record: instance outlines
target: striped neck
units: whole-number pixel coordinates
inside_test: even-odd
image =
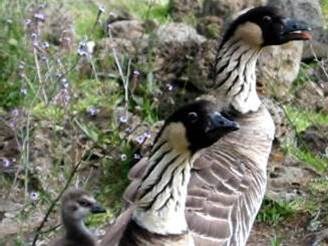
[[[223,108],[229,109],[231,108],[243,114],[250,112],[254,112],[258,110],[261,103],[256,91],[256,63],[261,50],[261,48],[257,46],[252,46],[239,39],[230,39],[223,44],[220,48],[216,60],[213,84],[208,86],[210,87],[206,89],[214,90],[215,95],[220,102],[224,102]]]
[[[182,234],[187,231],[187,225],[185,217],[185,205],[187,194],[187,187],[190,176],[190,171],[192,163],[191,159],[193,155],[188,151],[178,151],[171,146],[165,139],[160,137],[154,145],[149,159],[149,163],[138,190],[138,196],[136,204],[136,208],[133,215],[133,219],[137,224],[151,232],[163,235]]]

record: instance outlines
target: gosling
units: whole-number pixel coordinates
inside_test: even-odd
[[[103,213],[107,211],[95,200],[95,198],[82,189],[73,189],[66,192],[63,196],[61,204],[61,217],[65,232],[63,237],[58,239],[52,244],[49,245],[56,246],[93,246],[97,245],[96,240],[94,236],[84,224],[84,218],[90,214]]]

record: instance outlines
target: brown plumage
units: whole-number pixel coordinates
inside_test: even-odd
[[[256,61],[263,47],[270,45],[279,45],[294,40],[306,40],[310,38],[307,27],[302,23],[284,17],[272,7],[259,7],[250,10],[238,17],[230,26],[223,37],[214,66],[214,79],[205,82],[199,89],[203,90],[213,96],[219,111],[224,110],[228,111],[240,125],[240,130],[232,133],[224,137],[203,152],[195,162],[191,172],[185,211],[189,229],[193,237],[195,245],[205,246],[232,245],[237,246],[245,245],[265,192],[267,179],[266,169],[274,134],[274,125],[271,117],[267,110],[258,97],[256,90]],[[132,184],[126,189],[125,198],[129,204],[134,204],[136,191],[134,187],[140,182],[142,174],[147,167],[147,161],[141,161],[131,171]],[[118,233],[125,224],[125,219],[129,219],[129,210],[118,219],[117,227],[112,229]]]
[[[131,193],[134,197],[135,204],[130,207],[119,217],[114,225],[110,228],[101,245],[140,246],[148,245],[171,246],[193,245],[193,240],[188,229],[185,214],[185,207],[187,191],[187,187],[190,176],[190,171],[194,162],[195,156],[200,150],[209,146],[228,133],[238,129],[238,125],[233,121],[226,118],[217,111],[214,104],[206,101],[198,101],[194,103],[184,106],[171,115],[166,121],[164,126],[159,133],[153,146],[150,157],[144,159],[134,167],[141,167],[146,169],[136,171],[140,177],[133,184]]]
[[[64,231],[64,235],[53,242],[49,245],[56,246],[96,246],[96,240],[92,234],[84,224],[83,220],[88,214],[95,213],[101,213],[105,211],[97,202],[92,196],[85,191],[81,189],[73,189],[66,192],[63,196],[61,204],[61,217],[65,232]]]

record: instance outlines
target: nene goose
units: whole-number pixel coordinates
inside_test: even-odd
[[[266,169],[274,134],[274,125],[271,117],[266,108],[262,104],[256,92],[256,61],[263,48],[270,45],[278,45],[295,40],[307,40],[311,38],[307,26],[303,23],[283,17],[276,9],[266,6],[254,8],[246,12],[233,21],[225,33],[219,47],[212,80],[204,81],[202,89],[215,97],[218,111],[227,110],[240,125],[240,130],[225,136],[205,151],[195,160],[188,186],[187,200],[185,211],[188,227],[191,232],[196,245],[205,246],[232,245],[236,246],[245,245],[255,218],[263,199],[267,181]],[[128,188],[125,198],[131,204],[134,200],[133,187],[142,174],[148,162],[139,162],[131,171],[130,177],[134,180]],[[128,211],[120,217],[122,223],[129,215]]]
[[[93,213],[101,213],[106,212],[97,202],[96,200],[85,191],[80,189],[73,189],[66,192],[63,196],[61,206],[61,215],[62,221],[65,231],[65,233],[63,237],[56,240],[50,245],[55,246],[96,246],[96,241],[92,234],[86,227],[83,220],[88,214]]]
[[[112,227],[103,240],[102,245],[118,245],[122,246],[131,245],[141,246],[154,245],[170,246],[179,245],[194,245],[193,240],[189,233],[185,216],[185,205],[190,172],[193,165],[193,161],[199,150],[209,146],[228,133],[238,129],[238,125],[233,121],[226,118],[217,111],[215,104],[202,100],[194,103],[186,105],[175,112],[167,119],[163,127],[157,136],[149,158],[145,159],[148,164],[139,181],[134,183],[132,187],[136,195],[135,200],[135,205],[122,215]]]

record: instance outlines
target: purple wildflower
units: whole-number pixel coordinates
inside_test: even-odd
[[[98,9],[99,12],[104,13],[105,11],[105,7],[103,6],[99,6]]]
[[[33,191],[32,191],[29,196],[30,196],[30,198],[33,202],[38,200],[39,196],[39,194],[37,192]]]
[[[69,83],[67,79],[66,78],[62,78],[61,81],[61,83],[64,89],[65,87],[66,89],[69,87]]]
[[[168,90],[168,91],[172,91],[173,90],[173,86],[170,84],[166,84],[166,86]]]
[[[121,158],[122,161],[126,161],[127,159],[127,155],[126,154],[122,154],[120,158]]]
[[[95,116],[99,113],[99,109],[95,108],[96,107],[91,107],[87,109],[87,113],[91,116]]]
[[[137,143],[138,141],[138,144],[143,144],[145,140],[145,138],[144,134],[142,135],[141,135],[137,137],[136,138]]]
[[[119,121],[123,124],[124,124],[128,122],[128,117],[126,116],[120,116]]]
[[[32,20],[30,19],[26,19],[24,22],[24,23],[25,26],[29,26],[32,22]]]
[[[20,92],[21,92],[22,95],[27,95],[27,89],[25,88],[21,88]]]
[[[147,138],[151,138],[151,133],[148,131],[144,133],[144,137]]]
[[[35,13],[34,16],[34,18],[38,21],[44,22],[45,20],[45,15],[42,13]]]
[[[134,159],[138,160],[141,159],[141,155],[136,153],[134,155]]]
[[[2,158],[2,163],[3,167],[7,168],[13,163],[8,159],[6,158]]]
[[[89,57],[88,46],[86,41],[81,41],[79,44],[77,51],[77,53],[80,57],[81,56]]]
[[[127,127],[125,130],[125,132],[130,133],[132,132],[132,128],[131,127]]]
[[[49,43],[47,42],[43,42],[41,47],[44,49],[48,49],[49,47]]]
[[[65,107],[69,104],[70,99],[71,99],[69,91],[67,88],[64,88],[60,90],[58,94],[54,97],[53,101],[55,105],[59,105]]]
[[[36,40],[38,36],[36,33],[32,33],[31,36],[32,40]]]
[[[134,76],[139,76],[140,74],[141,73],[137,70],[134,70],[133,73]]]

